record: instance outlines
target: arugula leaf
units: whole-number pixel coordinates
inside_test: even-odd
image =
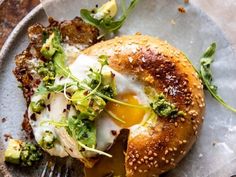
[[[54,56],[53,60],[56,72],[59,76],[69,77],[70,73],[70,71],[68,67],[66,66],[65,61],[65,56],[64,52],[57,52]]]
[[[65,58],[66,57],[62,46],[61,43],[61,35],[59,31],[57,29],[54,33],[54,36],[55,40],[53,40],[53,45],[56,49],[56,53],[54,54],[53,59],[54,66],[56,70],[56,73],[60,76],[68,77],[70,74],[70,72],[67,66],[66,67]]]
[[[211,68],[210,68],[213,61],[214,61],[213,57],[215,53],[216,49],[216,43],[212,43],[206,50],[203,54],[200,60],[200,64],[201,64],[199,73],[202,80],[205,86],[210,93],[213,97],[214,98],[221,104],[226,108],[234,112],[236,112],[236,109],[229,105],[219,96],[217,92],[217,88],[212,82],[213,78],[212,75]]]
[[[112,32],[116,32],[117,31],[121,28],[125,21],[131,11],[136,5],[138,2],[138,0],[131,0],[129,7],[126,9],[125,10],[124,5],[123,6],[122,8],[123,12],[122,16],[117,20],[116,20],[112,17],[105,17],[99,20],[94,17],[93,11],[92,11],[85,9],[81,9],[80,12],[81,18],[86,22],[100,29],[106,33]],[[122,0],[122,4],[124,4],[126,3],[124,2],[126,1]]]
[[[68,118],[68,133],[78,141],[82,142],[84,144],[89,147],[93,147],[93,149],[96,145],[96,131],[95,122],[88,119],[87,115],[86,115],[82,113],[77,116],[75,116]]]

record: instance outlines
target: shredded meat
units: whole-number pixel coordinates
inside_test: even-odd
[[[34,89],[40,84],[41,80],[40,76],[35,72],[33,68],[35,63],[40,60],[45,62],[45,58],[41,55],[40,50],[42,46],[46,36],[50,35],[56,27],[60,31],[62,35],[62,39],[63,43],[67,43],[71,45],[77,46],[82,45],[88,47],[98,42],[99,33],[98,29],[86,23],[81,19],[81,18],[77,17],[72,20],[68,20],[60,22],[57,21],[52,18],[49,18],[49,25],[46,27],[40,24],[36,24],[28,28],[29,45],[24,51],[15,57],[16,66],[13,72],[16,78],[20,82],[23,93],[26,100],[27,106],[29,105],[31,97],[34,93]],[[29,123],[29,119],[26,113],[22,124],[23,129],[28,133],[32,135],[32,130]]]

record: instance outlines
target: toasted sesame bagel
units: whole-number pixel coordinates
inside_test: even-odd
[[[146,124],[139,125],[134,128],[130,128],[130,132],[125,159],[126,173],[126,177],[144,177],[157,176],[175,167],[177,163],[181,160],[190,149],[195,141],[203,120],[203,115],[205,104],[203,90],[203,86],[196,72],[184,54],[179,50],[165,42],[153,37],[141,35],[135,35],[131,36],[125,36],[98,43],[86,49],[83,53],[89,55],[97,55],[95,56],[105,55],[109,55],[109,66],[118,72],[132,75],[144,84],[155,89],[157,93],[163,93],[170,102],[176,105],[179,109],[184,111],[186,114],[174,118],[170,117],[163,117],[157,116],[155,121],[149,122]]]

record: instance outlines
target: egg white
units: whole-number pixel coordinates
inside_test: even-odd
[[[54,148],[49,150],[45,149],[49,154],[56,156],[64,157],[68,155],[72,156],[72,157],[81,159],[83,156],[90,157],[96,155],[95,153],[91,152],[83,152],[83,155],[81,154],[80,149],[81,149],[76,142],[67,132],[65,128],[61,127],[56,127],[47,123],[42,124],[42,121],[52,120],[56,121],[60,121],[62,117],[75,114],[75,111],[73,107],[68,111],[63,111],[67,106],[69,102],[62,93],[53,93],[47,101],[47,104],[50,104],[51,109],[50,111],[46,108],[38,115],[36,121],[31,120],[30,122],[32,126],[36,141],[39,142],[42,137],[43,132],[46,130],[51,130],[58,140]],[[123,128],[114,122],[112,118],[106,113],[102,112],[96,120],[97,142],[96,149],[103,151],[105,151],[111,146],[118,135]],[[103,73],[108,72],[112,72],[115,76],[115,80],[118,94],[126,93],[131,92],[135,94],[140,104],[148,105],[148,99],[144,92],[143,85],[135,80],[132,76],[128,76],[120,73],[114,70],[108,66],[104,66]],[[90,68],[99,69],[100,65],[96,56],[87,56],[80,53],[77,58],[73,63],[68,66],[72,74],[80,80],[87,79],[89,70]],[[56,78],[56,83],[63,83],[70,82],[70,79],[60,79]],[[29,117],[33,114],[29,106],[28,113]],[[39,96],[33,96],[32,101],[39,99]],[[113,134],[112,131],[116,131],[116,134]],[[144,118],[149,115],[145,115]]]

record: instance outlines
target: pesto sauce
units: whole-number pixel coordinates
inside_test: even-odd
[[[163,117],[167,117],[174,118],[180,116],[185,116],[185,113],[177,108],[175,105],[167,100],[163,93],[157,93],[155,89],[150,87],[145,87],[145,93],[146,93],[150,100],[150,105],[153,110],[158,116]]]
[[[179,116],[183,116],[186,114],[182,111],[178,110],[178,108],[173,104],[167,101],[164,95],[161,93],[156,96],[154,101],[150,103],[150,105],[156,114],[161,117],[169,117],[173,118]]]

